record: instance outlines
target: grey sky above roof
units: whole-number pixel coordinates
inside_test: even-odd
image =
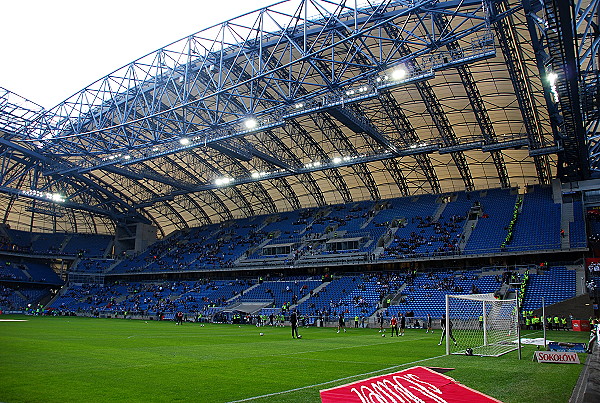
[[[219,2],[203,0],[179,0],[170,4],[159,0],[104,0],[100,3],[75,0],[31,0],[27,1],[5,1],[2,6],[2,23],[0,27],[0,37],[9,39],[0,42],[0,50],[4,62],[0,64],[0,86],[39,104],[48,109],[110,72],[160,47],[212,25],[276,2],[272,0],[226,0]]]

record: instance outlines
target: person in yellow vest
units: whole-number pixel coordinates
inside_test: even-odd
[[[554,325],[554,329],[556,330],[560,330],[560,318],[556,315],[553,319]]]
[[[526,317],[525,318],[525,325],[527,330],[530,330],[531,328],[531,320],[528,316]]]
[[[355,328],[358,328],[359,326],[359,317],[360,316],[356,315],[354,320],[355,324]]]
[[[484,318],[483,320],[483,315],[480,315],[478,319],[479,325],[479,329],[482,330],[483,328]]]
[[[567,318],[563,315],[560,320],[561,320],[561,325],[562,329],[566,331],[568,330],[567,327]]]

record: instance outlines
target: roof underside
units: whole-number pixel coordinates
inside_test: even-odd
[[[386,1],[358,9],[323,0],[307,1],[295,0],[268,7],[198,32],[135,61],[101,79],[49,111],[36,111],[15,127],[6,124],[0,148],[3,156],[2,200],[7,206],[3,222],[74,231],[109,232],[116,221],[144,221],[154,223],[164,235],[176,230],[235,218],[361,200],[547,183],[557,175],[557,167],[571,164],[563,155],[548,85],[543,81],[526,14],[519,1]],[[60,203],[48,202],[53,193],[66,198]],[[246,126],[251,118],[256,127]]]

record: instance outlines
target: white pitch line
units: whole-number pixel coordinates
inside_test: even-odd
[[[228,403],[237,403],[260,399],[263,398],[275,396],[288,393],[316,387],[338,382],[358,377],[364,377],[362,376],[372,375],[383,371],[387,371],[422,362],[430,360],[444,357],[446,355],[439,355],[441,356],[432,357],[386,368],[365,373],[361,374],[354,375],[333,380],[321,383],[314,384],[292,389],[248,398],[227,402]]]

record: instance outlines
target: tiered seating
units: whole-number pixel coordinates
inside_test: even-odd
[[[435,230],[431,219],[440,205],[436,201],[434,196],[427,195],[421,196],[417,199],[411,198],[405,198],[393,199],[389,201],[390,209],[380,211],[375,217],[369,225],[377,227],[385,226],[389,226],[394,219],[403,219],[405,223],[404,227],[398,229],[394,235],[394,239],[390,245],[386,248],[384,253],[379,257],[382,259],[392,259],[423,256],[427,256],[434,253],[439,248],[438,243],[443,242],[440,237],[436,236]]]
[[[93,274],[106,272],[116,261],[112,259],[81,259],[77,265],[71,268],[71,272]]]
[[[547,273],[539,274],[529,274],[529,280],[526,287],[525,296],[522,309],[529,310],[539,309],[542,305],[541,298],[544,297],[545,303],[547,305],[553,304],[576,296],[576,275],[574,270],[568,270],[564,267],[552,267]]]
[[[487,195],[478,199],[481,207],[483,216],[478,221],[470,236],[462,253],[468,254],[489,253],[497,253],[501,251],[500,246],[505,239],[507,234],[507,228],[511,220],[516,198],[516,194],[512,194],[510,189],[491,189],[487,191]]]
[[[586,247],[587,245],[584,216],[582,202],[580,201],[573,202],[573,207],[574,221],[569,223],[569,235],[570,247],[575,248]]]
[[[62,253],[62,247],[68,235],[63,233],[40,233],[33,237],[31,249],[36,252],[43,254],[58,254]]]
[[[112,237],[107,235],[81,234],[73,234],[65,246],[62,252],[66,255],[76,255],[81,254],[86,257],[103,257],[112,241]]]
[[[406,288],[403,293],[405,296],[405,303],[397,305],[390,306],[387,311],[388,315],[394,315],[411,313],[417,318],[424,318],[429,314],[434,318],[440,317],[445,311],[445,294],[458,295],[470,294],[473,290],[477,293],[490,293],[496,291],[501,285],[497,280],[496,276],[482,276],[480,272],[437,272],[435,273],[421,274],[414,278],[413,284]]]
[[[25,302],[28,306],[28,304],[34,304],[39,302],[43,298],[49,294],[49,290],[47,289],[33,288],[29,288],[21,286],[19,289],[19,293],[25,297]]]
[[[335,279],[330,282],[322,289],[297,306],[298,312],[303,315],[307,315],[316,316],[320,314],[327,316],[335,316],[339,312],[343,312],[348,305],[344,299],[351,293],[355,291],[363,282],[363,277],[359,276],[345,276]]]
[[[425,195],[379,201],[373,206],[373,202],[354,202],[347,205],[339,205],[229,221],[177,233],[162,241],[158,242],[136,257],[124,259],[106,274],[167,273],[186,271],[200,271],[247,266],[292,264],[302,266],[326,261],[351,263],[355,261],[421,258],[459,254],[468,212],[477,202],[483,211],[464,248],[464,254],[512,252],[535,249],[560,249],[560,205],[553,203],[551,188],[533,187],[524,196],[523,208],[516,222],[512,240],[504,250],[499,249],[506,236],[516,198],[513,189],[494,189],[481,192],[461,192],[447,196],[454,200],[441,205],[439,196]],[[48,246],[41,241],[56,237],[54,243],[59,244],[61,238],[68,241],[60,253],[72,253],[93,240],[102,240],[95,252],[86,251],[86,257],[102,253],[110,239],[102,236],[81,236],[58,234],[36,234],[28,239],[20,231],[11,231],[11,236],[21,238],[22,244],[32,241],[35,247]],[[585,246],[585,234],[581,203],[574,203],[575,219],[570,228],[572,246]],[[386,231],[391,242],[380,255],[372,254]],[[268,255],[263,255],[265,245],[279,245],[280,249],[271,249]],[[101,272],[88,264],[79,272]],[[438,219],[435,214],[441,207],[445,207]]]
[[[0,260],[0,280],[17,281],[21,281],[25,282],[30,280],[26,275],[20,268],[21,266],[9,261],[4,260]]]
[[[268,301],[273,303],[275,307],[280,307],[285,303],[295,304],[304,296],[308,293],[322,283],[316,280],[295,280],[293,281],[266,281],[245,293],[240,297],[240,301],[244,302],[261,301]]]
[[[123,260],[110,271],[111,274],[126,273],[148,272],[151,271],[165,271],[173,268],[171,267],[173,266],[167,267],[167,255],[175,250],[181,237],[181,234],[175,234],[169,238],[155,243],[139,255],[134,257],[128,257]],[[153,263],[154,265],[150,267]]]
[[[50,307],[57,309],[73,312],[80,311],[90,311],[103,309],[110,309],[115,300],[125,297],[128,293],[126,286],[120,285],[109,286],[94,284],[85,284],[81,285],[71,285],[63,294],[53,301]]]
[[[30,250],[32,245],[32,238],[35,234],[30,232],[11,229],[6,228],[6,231],[10,238],[10,240],[18,249],[23,250]]]
[[[30,262],[24,263],[24,265],[31,278],[31,281],[46,283],[51,284],[62,284],[62,280],[58,276],[52,269],[52,268],[44,264],[40,263]]]
[[[72,285],[59,297],[52,303],[52,308],[71,312],[84,311],[115,312],[129,312],[151,314],[181,311],[187,313],[193,313],[206,310],[208,306],[224,304],[228,300],[250,286],[247,281],[221,280],[223,281],[187,281],[152,283],[133,282],[129,283],[116,283],[104,285],[85,284],[81,285]]]
[[[17,294],[13,288],[4,285],[0,285],[0,310],[4,311],[11,310],[17,310],[26,307],[25,300],[21,296]]]
[[[37,233],[8,229],[7,227],[6,232],[9,236],[8,244],[4,245],[3,249],[8,250],[27,251],[39,254],[53,254],[70,255],[74,256],[81,253],[89,257],[99,257],[103,256],[112,240],[113,237],[108,235],[86,234],[48,233]]]
[[[266,234],[277,232],[281,233],[277,239],[282,241],[288,238],[298,237],[300,232],[304,227],[306,225],[300,224],[301,216],[305,214],[307,210],[298,210],[280,214],[280,215],[274,218],[275,221],[269,223],[262,228],[262,232]]]
[[[516,222],[513,239],[506,247],[506,251],[518,251],[542,249],[561,249],[560,233],[561,209],[560,204],[554,204],[552,197],[552,188],[539,187],[529,187],[530,191],[523,196],[523,204],[522,211]]]
[[[175,308],[177,311],[190,312],[205,311],[207,307],[216,305],[219,306],[226,305],[226,301],[240,294],[242,291],[251,286],[250,282],[235,280],[222,280],[220,281],[214,281],[204,284],[198,284],[190,290],[182,294],[175,302]]]

